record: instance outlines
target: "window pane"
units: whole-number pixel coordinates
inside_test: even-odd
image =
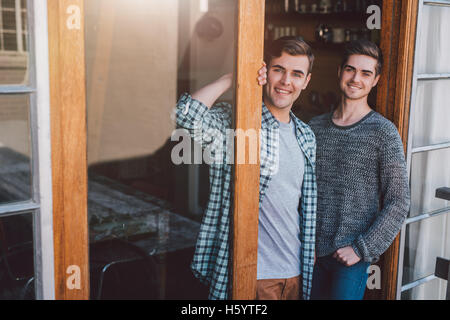
[[[435,279],[430,281],[406,291],[402,292],[401,297],[402,300],[445,300],[446,293],[446,289],[447,281],[440,279]]]
[[[30,213],[14,216],[0,217],[0,288],[0,300],[6,299],[10,300],[21,299],[35,299],[34,288],[34,268],[33,235],[33,215]]]
[[[30,160],[30,134],[29,111],[29,97],[25,95],[0,95],[0,204],[22,201],[31,199],[31,183]]]
[[[450,8],[443,6],[431,6],[425,5],[423,8],[423,14],[421,18],[422,27],[419,31],[419,42],[421,45],[417,48],[419,56],[418,60],[418,73],[450,73],[450,59],[448,59],[448,53],[450,50],[450,43],[448,40],[448,30],[450,30]]]
[[[23,50],[26,50],[24,51],[28,50],[28,36],[26,34],[22,34],[24,35],[21,37],[23,37],[22,42],[23,40]]]
[[[21,18],[21,26],[17,31],[16,24],[16,15],[14,1],[4,1],[3,4],[8,3],[11,7],[5,11],[5,8],[2,13],[3,23],[3,29],[1,37],[2,41],[0,49],[0,85],[29,85],[28,72],[29,65],[28,61],[29,57],[28,50],[29,47],[27,34],[28,34],[28,19],[26,10],[21,10],[19,15]],[[22,7],[23,9],[27,7]]]
[[[447,243],[450,243],[450,214],[444,214],[436,217],[426,219],[407,225],[405,236],[405,249],[403,277],[402,283],[406,284],[425,277],[434,274],[437,256],[450,258],[450,248]]]
[[[88,202],[91,256],[90,261],[92,298],[207,299],[207,289],[194,277],[190,267],[203,214],[209,194],[208,166],[204,163],[175,165],[171,158],[173,147],[179,143],[170,141],[176,126],[173,114],[178,98],[186,91],[191,93],[234,69],[235,49],[235,23],[236,1],[225,0],[209,1],[209,5],[201,7],[199,0],[178,0],[166,1],[154,0],[138,1],[120,0],[114,1],[88,0],[86,4],[86,38],[89,185]],[[104,262],[121,261],[118,266],[103,272]],[[219,101],[233,102],[233,90],[229,90]],[[184,152],[202,149],[188,138],[189,147]],[[152,259],[143,262],[142,253]],[[115,271],[119,276],[116,280],[110,275]],[[102,275],[104,279],[103,288],[99,285]]]
[[[3,30],[14,31],[16,30],[16,22],[15,11],[13,10],[9,10],[7,11],[3,10],[2,12],[2,16]]]
[[[410,215],[415,216],[424,213],[429,213],[436,210],[442,209],[449,206],[449,202],[435,197],[435,192],[437,188],[444,187],[450,187],[450,166],[448,165],[450,162],[450,148],[426,152],[424,152],[413,154],[412,158],[411,175],[411,206]]]
[[[17,41],[17,34],[14,32],[10,33],[4,33],[3,38],[4,36],[4,49],[8,51],[16,51],[18,50]]]
[[[2,0],[2,7],[5,8],[15,8],[15,0]]]
[[[28,21],[27,20],[27,13],[26,11],[22,11],[21,16],[22,14],[22,29],[25,33],[26,32],[28,28],[27,25]]]
[[[413,147],[420,147],[435,144],[450,142],[450,127],[447,122],[450,118],[450,108],[448,102],[450,99],[450,80],[439,80],[435,81],[418,81],[416,102],[414,114],[414,122]]]

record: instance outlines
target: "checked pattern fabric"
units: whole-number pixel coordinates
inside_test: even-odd
[[[176,121],[178,126],[187,130],[192,138],[211,154],[212,158],[216,160],[210,163],[210,193],[197,241],[196,248],[191,267],[194,274],[201,282],[209,286],[209,299],[229,299],[231,266],[230,247],[230,220],[232,176],[232,162],[226,161],[230,157],[229,134],[232,122],[232,106],[226,103],[218,103],[210,109],[186,93],[180,97],[176,107]],[[310,296],[314,262],[317,195],[315,172],[315,136],[309,127],[291,113],[291,117],[294,121],[296,126],[296,136],[300,147],[306,157],[304,179],[302,187],[302,197],[300,203],[301,256],[303,284],[303,297],[306,301]],[[278,122],[263,103],[262,108],[262,120],[260,136],[260,187],[259,202],[260,206],[272,176],[278,168],[278,152],[279,126]]]

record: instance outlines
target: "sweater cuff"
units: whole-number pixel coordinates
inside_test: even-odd
[[[359,236],[357,240],[352,244],[352,247],[358,257],[360,257],[363,261],[373,263],[377,262],[379,259],[379,257],[372,257],[368,251],[367,247],[362,236]]]
[[[361,259],[363,259],[363,257],[359,249],[358,248],[354,242],[351,246],[357,256]]]

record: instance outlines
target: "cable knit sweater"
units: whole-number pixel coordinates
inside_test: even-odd
[[[372,111],[358,122],[350,126],[336,126],[331,119],[331,114],[321,115],[311,120],[310,125],[316,135],[317,147],[316,161],[318,196],[316,231],[316,253],[318,257],[326,256],[345,246],[352,246],[356,254],[366,262],[376,262],[381,254],[389,247],[400,230],[409,210],[409,186],[402,142],[395,126],[377,112]]]

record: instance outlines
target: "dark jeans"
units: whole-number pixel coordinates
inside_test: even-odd
[[[368,262],[361,261],[352,266],[348,267],[338,261],[330,255],[323,257],[317,258],[314,268],[312,285],[311,300],[363,300],[368,275],[367,270],[370,265]]]

